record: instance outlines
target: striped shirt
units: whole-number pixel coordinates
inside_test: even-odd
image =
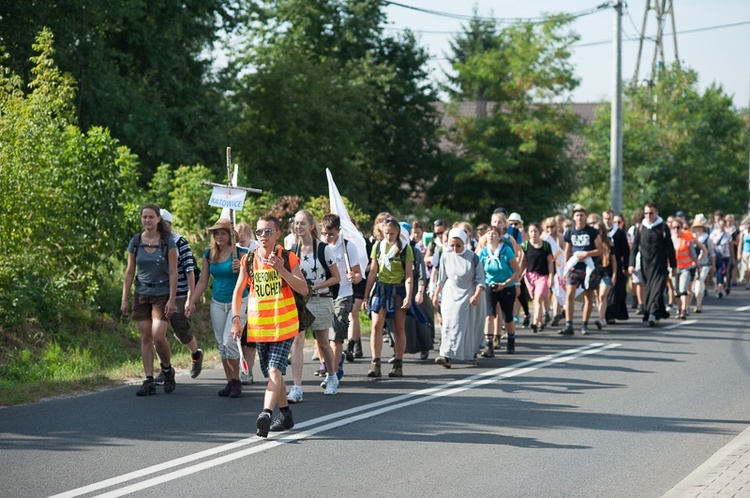
[[[196,263],[189,244],[185,238],[173,231],[172,236],[175,241],[178,253],[178,261],[177,265],[178,279],[176,298],[186,298],[188,294],[188,288],[187,273],[194,272]]]

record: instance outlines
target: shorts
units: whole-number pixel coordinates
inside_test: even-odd
[[[676,277],[672,278],[672,282],[676,298],[688,294],[690,288],[690,284],[696,271],[692,268],[679,269]]]
[[[167,321],[165,310],[166,305],[169,299],[169,295],[156,296],[144,295],[135,292],[132,313],[132,319],[136,321],[153,320],[158,320]]]
[[[499,303],[504,319],[504,323],[509,323],[513,322],[514,312],[514,307],[516,299],[516,286],[511,286],[498,291],[490,290],[484,293],[487,300],[487,316],[497,316],[496,308]]]
[[[329,341],[332,341],[342,343],[347,339],[351,312],[353,307],[354,299],[353,295],[348,297],[338,298],[333,301],[334,312],[333,315],[333,327],[329,332]]]
[[[612,287],[612,281],[611,277],[607,275],[608,276],[602,276],[600,279],[600,286],[611,287]]]
[[[631,276],[631,283],[634,284],[639,284],[643,282],[643,274],[641,269],[635,269],[632,275]]]
[[[173,329],[174,335],[180,342],[181,344],[185,345],[189,343],[193,340],[193,336],[190,332],[190,327],[191,321],[185,314],[184,310],[187,299],[186,297],[180,297],[176,299],[176,305],[174,314],[170,318],[170,323]]]
[[[329,297],[312,296],[306,304],[307,309],[315,316],[315,320],[310,328],[314,331],[318,331],[327,330],[333,326],[333,312],[334,314],[333,299]]]
[[[750,253],[746,252],[742,252],[742,257],[740,263],[741,273],[740,277],[743,278],[745,274],[749,271],[750,271]]]
[[[358,283],[353,285],[353,297],[356,301],[358,299],[361,300],[365,300],[366,281],[366,277],[362,276],[365,277]]]
[[[594,290],[598,288],[601,281],[599,272],[595,269],[591,272],[588,288],[584,287],[586,275],[586,268],[576,268],[574,265],[565,275],[565,279],[566,285],[578,286],[586,290]]]
[[[291,338],[286,340],[278,342],[268,342],[256,343],[260,367],[264,377],[268,378],[269,374],[269,369],[273,368],[281,372],[282,376],[286,374],[286,370],[288,363],[288,359],[294,338]]]
[[[526,285],[532,298],[541,297],[545,297],[549,291],[549,276],[540,274],[536,272],[529,272],[527,271],[524,277]]]

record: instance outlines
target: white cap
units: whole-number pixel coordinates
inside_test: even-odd
[[[160,209],[160,215],[163,220],[168,222],[171,223],[173,222],[173,218],[170,212],[164,209]]]

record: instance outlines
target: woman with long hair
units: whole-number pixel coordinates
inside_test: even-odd
[[[210,306],[210,314],[214,333],[218,346],[227,383],[225,387],[218,392],[218,396],[235,398],[240,397],[242,391],[240,375],[240,352],[238,346],[231,333],[232,323],[232,303],[234,290],[239,276],[240,260],[247,250],[232,245],[231,234],[234,229],[229,219],[221,218],[211,227],[207,229],[211,235],[210,246],[203,255],[202,272],[186,313],[193,314],[196,303],[209,284],[209,277],[212,277],[212,298]],[[244,291],[242,303],[241,324],[244,329],[246,321],[247,290]]]
[[[175,311],[178,278],[177,271],[177,249],[168,224],[161,217],[159,205],[146,203],[140,210],[141,222],[143,230],[132,238],[128,247],[128,259],[123,283],[121,309],[122,315],[127,316],[130,308],[128,300],[131,287],[135,279],[135,291],[131,318],[136,321],[140,336],[142,359],[146,379],[135,395],[146,396],[156,393],[153,364],[155,347],[161,361],[161,366],[164,377],[164,393],[170,393],[175,389],[174,370],[171,366],[171,355],[169,343],[166,335],[169,319]]]
[[[381,357],[383,343],[382,336],[386,317],[392,317],[394,326],[394,349],[395,357],[388,377],[403,377],[403,356],[406,348],[405,327],[405,317],[411,303],[412,287],[412,277],[414,256],[412,246],[400,238],[401,228],[396,218],[386,218],[380,227],[384,238],[373,246],[371,254],[370,272],[367,279],[365,295],[370,297],[370,310],[372,318],[371,348],[372,354],[372,365],[366,376],[376,378],[381,377]]]

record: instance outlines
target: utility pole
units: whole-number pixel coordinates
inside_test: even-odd
[[[611,115],[611,138],[610,161],[610,207],[616,212],[622,211],[622,185],[623,181],[622,146],[622,54],[621,46],[622,38],[622,11],[623,5],[622,0],[614,0],[614,7],[615,13],[613,27],[613,93]]]

